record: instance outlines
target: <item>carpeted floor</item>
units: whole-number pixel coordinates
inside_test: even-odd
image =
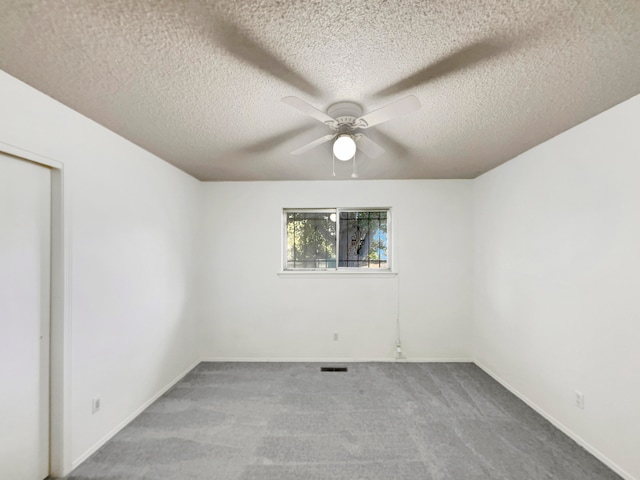
[[[67,477],[71,480],[161,479],[254,480],[496,480],[545,479],[572,480],[621,479],[618,476],[471,363],[425,364],[362,363],[348,364],[348,372],[320,372],[320,363],[202,363]]]

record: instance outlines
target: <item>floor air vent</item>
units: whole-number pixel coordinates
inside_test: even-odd
[[[348,372],[347,367],[340,367],[324,366],[326,367],[321,367],[321,372]]]

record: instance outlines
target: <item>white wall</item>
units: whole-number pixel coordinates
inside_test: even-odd
[[[70,255],[70,321],[72,342],[71,361],[71,434],[72,441],[70,459],[77,463],[100,441],[197,360],[194,289],[197,237],[200,221],[199,182],[147,152],[37,91],[0,71],[0,141],[64,163],[67,238]],[[103,409],[91,416],[91,398],[101,396]]]
[[[355,360],[394,359],[396,320],[399,314],[404,352],[409,359],[470,359],[471,285],[471,180],[449,181],[377,181],[206,183],[204,194],[205,218],[202,237],[206,247],[202,260],[202,283],[205,287],[201,336],[201,352],[204,359],[351,359]],[[282,209],[308,207],[392,207],[393,263],[398,276],[278,275],[281,268]],[[339,332],[339,341],[333,341],[333,332]]]
[[[640,478],[640,298],[640,189],[637,182],[640,177],[640,97],[636,97],[547,142],[477,179],[474,184],[475,236],[474,340],[476,360],[587,445],[614,464],[629,478]],[[586,407],[582,411],[575,406],[574,390],[584,392]]]

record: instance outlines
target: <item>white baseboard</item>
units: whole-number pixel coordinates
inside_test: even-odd
[[[443,363],[447,362],[458,363],[473,363],[473,359],[469,358],[442,358],[438,357],[432,358],[428,357],[422,358],[397,359],[392,357],[376,358],[323,358],[311,357],[307,358],[301,357],[270,358],[262,357],[204,357],[201,362],[238,362],[275,363],[279,362],[286,363],[361,363],[381,362],[392,363],[396,362],[401,363]]]
[[[232,363],[235,362],[243,363],[247,362],[266,363],[276,363],[280,362],[285,363],[342,363],[367,362],[394,362],[395,358],[364,358],[358,359],[337,357],[333,358],[303,357],[285,357],[281,358],[269,357],[205,357],[201,359],[204,362],[217,362],[221,363],[226,362]]]
[[[114,436],[119,432],[154,402],[165,393],[201,362],[199,359],[173,379],[157,393],[143,404],[113,429],[91,447],[82,455],[72,462],[72,470],[76,468]]]
[[[627,472],[594,447],[587,442],[558,420],[537,405],[500,377],[494,372],[477,360],[473,360],[475,364],[495,380],[525,403],[557,428],[568,436],[578,444],[620,476],[626,480],[639,480]]]
[[[473,363],[473,359],[464,357],[455,357],[451,358],[447,357],[417,357],[413,358],[400,359],[396,360],[399,362],[412,363]]]

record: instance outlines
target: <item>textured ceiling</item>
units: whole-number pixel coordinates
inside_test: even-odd
[[[366,130],[367,135],[387,151],[374,160],[359,152],[356,157],[360,178],[472,178],[620,102],[640,93],[640,0],[485,0],[397,1],[190,0],[42,0],[38,1],[0,0],[0,68],[202,180],[253,180],[332,179],[330,142],[301,155],[289,155],[291,151],[331,131],[326,126],[280,101],[285,96],[296,96],[324,111],[334,102],[348,100],[361,104],[365,113],[411,94],[417,96],[423,108]],[[348,179],[352,165],[336,162],[336,179]]]

